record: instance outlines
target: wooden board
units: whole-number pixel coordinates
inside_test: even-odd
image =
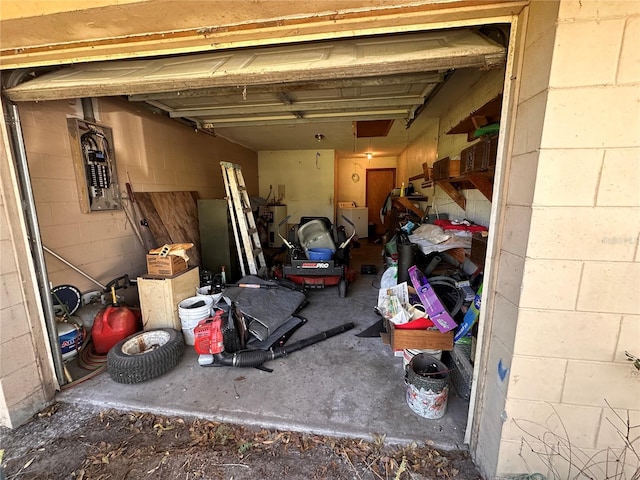
[[[136,196],[142,212],[159,246],[174,243],[193,243],[194,247],[187,252],[190,266],[201,266],[200,239],[197,205],[198,196],[197,192],[181,191],[183,192],[136,192]]]

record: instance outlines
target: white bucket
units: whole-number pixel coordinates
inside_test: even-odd
[[[194,345],[195,341],[194,334],[194,329],[200,321],[205,319],[211,316],[211,312],[214,302],[211,296],[204,295],[187,298],[178,304],[178,311],[181,323],[182,330],[185,342],[188,345]],[[192,308],[187,308],[190,306],[201,301],[206,302],[203,306]]]
[[[442,350],[432,350],[424,349],[426,350],[412,349],[404,349],[403,352],[403,367],[406,368],[409,363],[414,356],[421,353],[432,356],[438,360],[441,360],[442,354]]]
[[[207,296],[212,298],[213,300],[213,306],[214,304],[215,306],[222,296],[222,292],[215,294],[211,294],[212,285],[208,285],[207,286],[198,288],[196,291],[196,296]]]

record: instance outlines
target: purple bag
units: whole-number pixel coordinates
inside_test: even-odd
[[[429,282],[422,272],[414,265],[408,269],[409,276],[421,302],[425,308],[427,315],[441,332],[445,333],[457,327],[457,324],[442,304]]]

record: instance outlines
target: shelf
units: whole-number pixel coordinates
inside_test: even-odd
[[[402,197],[392,197],[392,203],[398,204],[406,209],[410,211],[420,218],[424,218],[425,212],[416,206],[413,202],[427,202],[429,197],[421,196],[404,196]]]
[[[439,186],[464,210],[466,209],[466,200],[460,191],[463,189],[478,189],[482,195],[490,201],[492,200],[494,170],[487,170],[489,171],[477,172],[441,180],[436,180],[435,184]]]
[[[500,118],[502,103],[502,93],[501,93],[475,111],[473,112],[448,131],[445,133],[450,134],[466,134],[468,142],[476,139],[473,135],[477,128],[490,124],[499,122]]]

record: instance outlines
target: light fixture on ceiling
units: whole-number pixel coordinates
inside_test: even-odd
[[[366,155],[366,156],[369,161],[372,159],[373,155],[371,149],[371,137],[369,137],[368,144],[368,149]]]
[[[314,136],[317,141],[320,142],[324,139],[324,135],[320,133],[316,133],[318,134],[314,134],[316,135]]]

